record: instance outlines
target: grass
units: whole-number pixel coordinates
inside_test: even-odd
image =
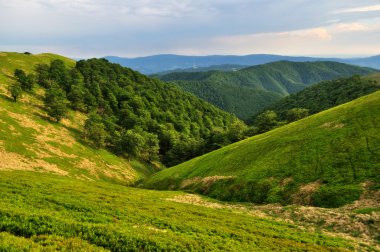
[[[225,200],[250,201],[260,203],[291,203],[298,196],[298,204],[310,204],[313,199],[313,193],[320,190],[338,195],[342,193],[340,189],[342,185],[350,187],[344,191],[354,194],[346,197],[344,204],[356,199],[358,195],[359,184],[365,181],[373,181],[375,189],[379,183],[380,155],[380,139],[379,135],[380,119],[380,91],[350,102],[276,129],[253,137],[196,158],[184,163],[157,173],[147,180],[144,186],[157,189],[185,189],[202,193],[214,197]]]
[[[343,251],[355,249],[352,241],[328,236],[321,233],[303,230],[291,224],[267,218],[261,218],[233,210],[211,208],[167,200],[185,195],[180,192],[164,192],[130,188],[105,182],[86,182],[51,174],[20,171],[0,171],[0,247],[0,251],[14,251],[44,248],[53,250],[58,247],[84,251],[105,249],[115,251],[212,251],[216,250],[233,251]]]

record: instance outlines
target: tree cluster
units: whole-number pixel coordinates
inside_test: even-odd
[[[104,59],[79,60],[74,68],[70,69],[60,60],[52,61],[50,65],[37,65],[36,70],[38,83],[47,89],[45,101],[48,113],[58,121],[65,115],[68,106],[73,109],[89,114],[84,127],[84,138],[97,148],[106,147],[119,154],[142,159],[150,163],[158,159],[168,165],[174,165],[204,153],[241,139],[245,138],[246,125],[234,116],[222,111],[190,94],[185,93],[174,86],[146,76],[127,68],[111,63]]]

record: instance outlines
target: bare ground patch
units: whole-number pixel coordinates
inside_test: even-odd
[[[325,123],[319,127],[333,129],[339,129],[344,127],[345,125],[343,123],[339,122],[327,122]]]
[[[310,183],[300,186],[299,191],[292,196],[292,201],[294,204],[303,205],[311,205],[312,201],[312,194],[316,191],[318,190],[321,185],[319,181],[315,181],[315,182]]]
[[[182,181],[181,186],[180,184],[180,189],[183,189],[187,187],[195,184],[202,183],[202,185],[208,187],[217,181],[220,180],[235,178],[237,176],[227,176],[213,175],[215,176],[210,176],[202,178],[203,177],[195,177]]]

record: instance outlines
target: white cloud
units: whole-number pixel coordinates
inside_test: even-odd
[[[372,5],[370,6],[366,6],[354,8],[344,9],[333,12],[333,13],[337,14],[342,13],[348,13],[361,12],[365,12],[380,11],[380,5]]]

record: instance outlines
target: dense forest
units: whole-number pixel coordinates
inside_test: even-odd
[[[37,83],[46,89],[45,101],[45,108],[48,114],[58,122],[66,115],[68,107],[88,114],[88,118],[84,126],[83,138],[95,147],[99,148],[106,147],[118,154],[141,159],[149,162],[160,161],[167,165],[173,165],[236,141],[243,139],[246,129],[246,125],[235,117],[189,94],[185,93],[173,85],[161,82],[119,65],[110,63],[104,59],[78,60],[74,69],[67,68],[63,62],[59,60],[52,61],[50,65],[41,64],[36,67],[37,76],[35,78]],[[33,76],[27,75],[20,70],[16,70],[16,76],[21,87],[25,86],[24,82],[31,80]],[[14,84],[15,92],[15,101],[19,90]]]
[[[286,97],[282,99],[268,108],[266,109],[276,112],[280,120],[286,120],[288,115],[288,111],[292,109],[299,108],[307,109],[310,114],[314,114],[319,112],[336,106],[353,100],[364,95],[374,92],[380,89],[380,84],[373,80],[368,80],[357,75],[347,78],[342,78],[330,81],[325,81],[305,89],[299,92]]]
[[[205,72],[177,72],[156,76],[162,80],[171,82],[184,90],[188,91],[228,112],[233,113],[243,120],[247,120],[251,117],[282,98],[290,94],[298,92],[311,85],[319,82],[344,77],[349,77],[355,74],[368,74],[376,71],[375,70],[334,62],[295,62],[281,61],[263,65],[255,66],[232,72],[213,71]]]

